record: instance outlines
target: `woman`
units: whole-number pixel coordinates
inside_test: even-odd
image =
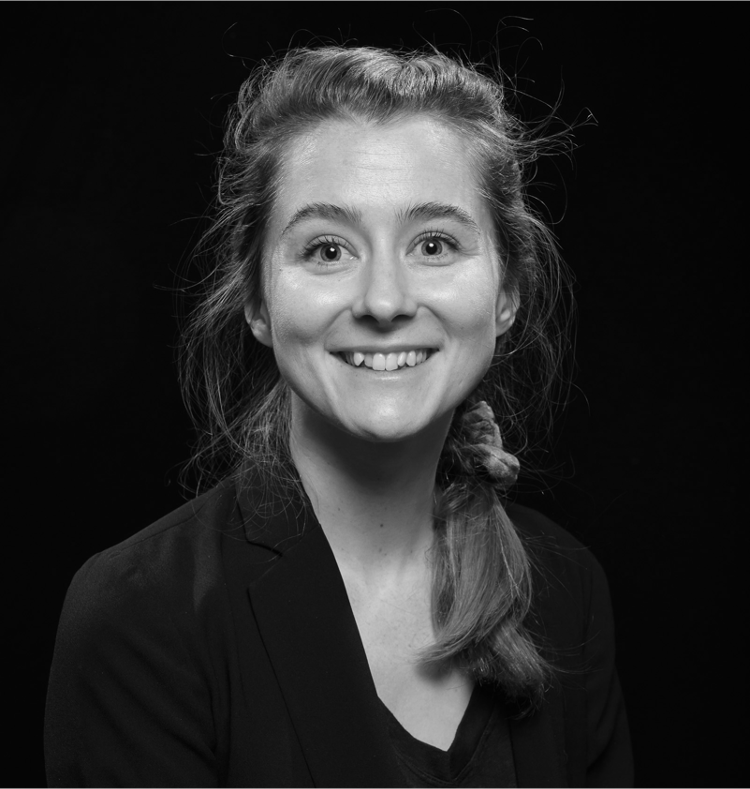
[[[593,557],[558,526],[502,497],[518,473],[518,462],[501,443],[523,448],[525,423],[546,407],[559,358],[560,334],[549,327],[561,271],[549,233],[526,206],[522,166],[536,151],[504,107],[501,86],[445,56],[327,47],[292,52],[246,81],[230,121],[219,187],[218,261],[208,295],[186,332],[183,383],[204,435],[198,463],[223,480],[211,490],[124,542],[88,560],[71,584],[60,625],[50,683],[46,727],[47,768],[50,785],[423,786],[628,785],[632,780],[628,731],[615,669],[611,615],[604,575]]]

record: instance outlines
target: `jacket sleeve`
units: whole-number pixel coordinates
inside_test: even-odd
[[[631,745],[626,713],[615,664],[615,643],[613,618],[607,581],[601,566],[594,560],[593,578],[588,620],[587,637],[584,649],[588,742],[586,786],[599,787],[632,787],[634,778]]]
[[[77,574],[69,588],[60,621],[48,689],[45,725],[45,756],[48,786],[217,786],[209,685],[196,647],[186,635],[178,606],[161,594],[152,577],[135,563],[105,554],[90,559]]]

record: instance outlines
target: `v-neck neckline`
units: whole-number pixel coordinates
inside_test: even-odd
[[[459,723],[452,742],[448,749],[444,750],[414,737],[400,722],[381,699],[381,707],[385,712],[389,733],[394,746],[401,756],[411,762],[410,755],[415,756],[422,765],[430,765],[435,768],[435,773],[448,773],[455,778],[468,765],[477,749],[487,728],[495,708],[495,699],[493,694],[476,684],[473,689],[469,702]]]

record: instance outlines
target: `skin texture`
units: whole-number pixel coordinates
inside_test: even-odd
[[[263,301],[257,310],[248,309],[247,318],[257,340],[273,347],[279,368],[293,390],[293,413],[306,421],[323,419],[332,427],[370,441],[402,441],[436,423],[447,426],[452,411],[480,381],[492,358],[496,336],[508,328],[515,312],[500,286],[501,266],[493,247],[491,218],[480,196],[463,141],[441,124],[428,118],[414,118],[385,125],[335,121],[325,123],[293,142],[284,162],[282,185],[272,215],[266,253]],[[344,363],[336,354],[343,351],[395,351],[428,347],[434,351],[425,364],[392,372],[356,368]],[[427,202],[455,206],[474,220],[475,228],[450,217],[403,217],[410,208]],[[355,211],[357,217],[311,215],[285,229],[298,210],[321,202]],[[341,252],[338,260],[327,260],[325,251],[331,243]],[[433,235],[443,247],[442,254],[430,255],[437,247],[428,246]],[[305,250],[317,242],[326,245],[305,257]]]

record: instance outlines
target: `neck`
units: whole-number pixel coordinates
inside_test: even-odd
[[[423,563],[433,539],[433,506],[437,465],[450,421],[450,415],[440,424],[432,426],[421,434],[396,442],[373,442],[343,433],[300,404],[293,395],[292,408],[291,453],[303,484],[339,564],[363,577],[373,578],[396,577]]]

